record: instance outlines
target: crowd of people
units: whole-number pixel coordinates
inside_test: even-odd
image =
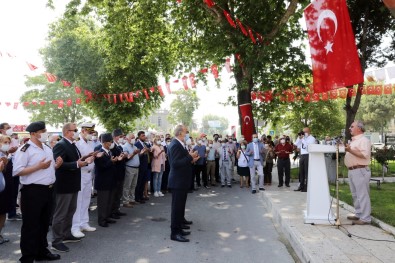
[[[240,188],[248,188],[252,194],[265,190],[264,185],[272,185],[272,170],[275,162],[277,166],[279,187],[290,187],[290,154],[299,154],[300,160],[299,186],[295,191],[307,192],[308,158],[308,145],[317,142],[307,127],[297,136],[294,144],[289,136],[275,137],[253,134],[251,142],[231,136],[214,135],[210,139],[203,133],[193,139],[184,125],[177,126],[174,135],[148,135],[143,131],[125,134],[121,129],[116,129],[109,133],[98,134],[93,123],[83,123],[79,128],[73,123],[64,124],[61,136],[57,134],[48,134],[44,122],[33,122],[25,129],[30,134],[29,138],[19,140],[7,122],[0,125],[0,235],[0,244],[10,241],[1,236],[7,213],[9,220],[22,220],[20,248],[22,253],[21,262],[31,262],[39,260],[60,260],[60,255],[51,253],[48,249],[47,234],[50,225],[52,225],[52,249],[59,252],[68,252],[69,248],[65,244],[72,242],[79,242],[89,232],[97,230],[89,222],[89,207],[92,196],[97,196],[97,226],[108,227],[121,217],[127,215],[120,208],[131,208],[138,204],[145,204],[152,192],[153,198],[159,198],[171,191],[173,199],[172,206],[171,240],[185,242],[190,241],[184,237],[191,232],[184,231],[192,222],[185,219],[185,205],[187,193],[195,191],[202,187],[207,189],[214,187],[231,188],[236,177],[240,177]],[[368,223],[370,211],[358,212],[354,219],[360,216]],[[19,193],[21,214],[16,213]],[[358,169],[364,165],[355,164],[350,170]],[[181,176],[185,173],[189,173],[189,177]]]

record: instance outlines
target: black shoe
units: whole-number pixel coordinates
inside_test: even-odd
[[[191,225],[194,223],[191,221],[187,221],[189,220],[184,219],[183,224],[186,225]]]
[[[307,192],[307,189],[302,189],[301,192]]]
[[[120,216],[114,213],[112,214],[111,214],[110,218],[116,219],[120,219]]]
[[[181,234],[182,236],[186,236],[191,234],[191,232],[189,231],[183,231],[182,229]]]
[[[147,197],[143,197],[142,200],[147,201],[150,199]]]
[[[102,223],[99,223],[99,226],[104,227],[109,227],[109,224],[106,222]]]
[[[62,243],[58,243],[60,244],[52,244],[52,249],[59,252],[69,252],[69,248],[65,245]]]
[[[221,185],[221,188],[224,188],[225,186],[226,185]]]
[[[287,187],[290,187],[290,185],[288,184],[284,185]]]
[[[266,189],[262,188],[259,188],[260,191],[264,191]]]
[[[232,186],[231,185],[227,185],[228,188],[232,188]]]
[[[302,188],[300,186],[299,188],[294,190],[295,191],[302,191]]]
[[[256,194],[256,190],[252,190],[252,194]]]
[[[35,261],[50,261],[59,260],[61,258],[59,254],[54,254],[50,252],[46,253],[48,254],[37,256],[35,259]]]
[[[81,240],[81,238],[73,237],[75,236],[71,236],[66,238],[63,240],[63,243],[71,243],[80,242]]]
[[[176,234],[178,235],[171,235],[171,240],[181,242],[189,242],[189,239],[188,239],[184,237],[180,234]]]
[[[209,189],[211,188],[208,186],[204,186],[204,188]]]
[[[182,225],[181,228],[182,229],[190,229],[190,226],[186,225]]]
[[[282,187],[284,185],[280,184],[279,183],[278,187]]]
[[[142,199],[138,200],[134,200],[140,204],[144,204],[147,203],[143,200]]]
[[[113,213],[119,216],[125,216],[128,214],[120,211],[116,211],[118,212]]]
[[[110,223],[111,224],[116,223],[116,221],[111,219],[106,219],[106,223]]]

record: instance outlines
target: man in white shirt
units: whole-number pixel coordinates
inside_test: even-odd
[[[300,177],[300,183],[299,188],[294,191],[296,191],[307,192],[308,176],[308,166],[309,158],[308,145],[312,144],[316,144],[316,139],[312,136],[310,132],[310,128],[306,127],[303,130],[304,135],[300,134],[299,136],[295,143],[295,144],[300,152],[300,166],[299,164],[300,173],[299,171]]]
[[[81,167],[81,189],[78,193],[77,202],[77,207],[73,217],[71,232],[74,237],[81,238],[86,235],[81,231],[86,231],[91,232],[96,230],[96,228],[89,226],[89,207],[91,199],[92,185],[92,176],[94,169],[94,161],[86,166]],[[81,131],[79,135],[79,140],[75,144],[82,156],[86,156],[94,152],[94,145],[91,141],[93,132],[94,132],[95,124],[91,123],[83,123],[81,126]]]

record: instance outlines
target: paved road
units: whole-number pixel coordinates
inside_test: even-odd
[[[235,184],[232,189],[215,187],[209,190],[201,189],[188,196],[187,209],[187,218],[193,220],[192,233],[189,237],[192,242],[186,243],[179,243],[170,240],[170,193],[161,198],[152,198],[148,203],[129,209],[122,209],[129,214],[107,229],[99,227],[97,232],[89,233],[80,243],[66,244],[71,248],[70,252],[61,254],[62,260],[57,262],[128,262],[144,263],[157,262],[238,262],[295,262],[292,249],[287,246],[271,220],[271,216],[264,207],[261,194],[252,195],[250,191]],[[20,256],[19,245],[19,234],[21,222],[7,222],[4,233],[12,242],[0,246],[0,262],[16,262]],[[96,211],[91,211],[92,226],[96,226]]]

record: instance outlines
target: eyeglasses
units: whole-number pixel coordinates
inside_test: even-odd
[[[67,130],[69,131],[78,132],[78,129],[73,129],[75,130]]]

